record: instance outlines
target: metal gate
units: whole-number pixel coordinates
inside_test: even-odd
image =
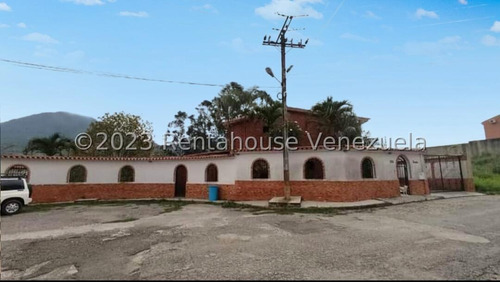
[[[425,160],[427,172],[427,176],[430,190],[434,192],[439,191],[465,191],[465,186],[462,167],[462,162],[466,160],[466,157],[462,155],[426,155]]]
[[[408,167],[407,162],[405,158],[401,156],[399,156],[396,163],[397,167],[397,176],[399,181],[400,187],[407,186],[408,188],[409,184]]]

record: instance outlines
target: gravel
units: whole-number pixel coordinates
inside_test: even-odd
[[[158,205],[136,205],[127,202],[122,205],[77,207],[69,206],[47,211],[26,213],[2,218],[2,279],[273,279],[500,279],[500,196],[482,196],[415,203],[368,210],[343,212],[339,215],[317,214],[293,214],[255,213],[205,204],[192,204],[172,212],[164,212],[165,207]],[[131,221],[106,223],[128,218],[136,219]]]

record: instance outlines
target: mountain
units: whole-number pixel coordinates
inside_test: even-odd
[[[7,121],[0,124],[0,134],[1,154],[15,153],[21,153],[27,144],[29,140],[35,137],[47,137],[57,132],[71,139],[81,132],[85,132],[91,122],[96,121],[93,118],[64,112],[55,112],[53,113],[41,113]]]

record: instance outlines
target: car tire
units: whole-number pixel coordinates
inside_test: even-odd
[[[21,210],[22,206],[22,203],[18,200],[6,200],[1,206],[1,211],[2,215],[12,215],[17,213]]]

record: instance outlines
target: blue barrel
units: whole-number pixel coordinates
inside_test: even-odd
[[[218,193],[219,187],[214,185],[211,185],[208,187],[209,191],[209,201],[217,201],[218,199]]]

